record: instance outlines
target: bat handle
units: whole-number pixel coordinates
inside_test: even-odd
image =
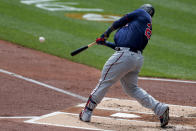
[[[92,43],[87,46],[90,47],[98,43],[94,42],[92,42]]]

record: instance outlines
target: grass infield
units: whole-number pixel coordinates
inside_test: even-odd
[[[82,46],[87,45],[92,42],[104,32],[111,24],[111,22],[89,21],[79,18],[67,17],[73,14],[81,14],[94,13],[104,15],[111,15],[121,16],[136,9],[145,3],[150,3],[154,5],[156,11],[153,20],[153,34],[149,43],[143,54],[145,59],[143,67],[139,76],[145,76],[182,79],[196,80],[196,23],[196,0],[142,0],[98,0],[100,1],[94,0],[53,0],[49,2],[41,0],[37,3],[36,0],[0,0],[0,39],[16,43],[26,47],[31,48],[64,58],[101,69],[106,61],[114,51],[105,47],[97,45],[74,57],[70,56],[70,52]],[[46,7],[53,9],[61,7],[74,7],[72,11],[68,10],[54,11],[50,11],[39,7],[47,4],[51,4]],[[47,39],[43,44],[38,41],[38,36],[43,36]],[[87,10],[78,11],[83,8],[90,9],[100,9],[104,11]],[[109,40],[113,42],[113,37],[114,33],[112,33]]]

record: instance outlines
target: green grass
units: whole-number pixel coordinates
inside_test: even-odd
[[[140,74],[140,76],[146,76],[159,77],[183,79],[196,80],[196,12],[196,0],[119,0],[89,0],[69,0],[69,2],[77,2],[80,5],[73,5],[74,7],[83,8],[99,8],[104,9],[104,12],[100,12],[100,14],[104,14],[123,15],[134,10],[144,3],[150,3],[154,5],[156,10],[153,20],[153,34],[148,46],[147,47],[144,52],[144,64]],[[76,12],[56,11],[52,12],[35,7],[35,4],[27,5],[20,3],[20,0],[0,0],[0,39],[7,40],[26,47],[35,49],[54,55],[101,69],[106,61],[114,51],[108,48],[101,46],[96,46],[74,57],[70,57],[70,52],[84,45],[86,45],[92,42],[98,37],[109,27],[111,23],[97,22],[83,20],[71,18],[65,16],[66,13],[97,13],[92,11],[84,12]],[[38,38],[39,36],[43,36],[46,38],[46,42],[42,44],[39,43]],[[61,2],[68,2],[67,0],[58,0]],[[113,33],[109,40],[112,41]]]

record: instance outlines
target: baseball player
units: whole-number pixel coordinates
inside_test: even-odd
[[[101,101],[110,87],[116,82],[117,82],[119,79],[125,92],[130,96],[136,99],[141,105],[145,107],[153,110],[155,114],[160,118],[161,127],[165,127],[169,121],[169,106],[156,100],[143,89],[138,87],[137,83],[138,79],[138,75],[142,66],[143,62],[143,57],[142,53],[148,42],[151,36],[152,32],[152,18],[155,12],[154,7],[150,4],[144,4],[138,9],[132,12],[127,14],[118,20],[113,23],[112,26],[107,29],[101,36],[101,37],[96,39],[96,44],[104,45],[116,50],[116,52],[108,59],[103,68],[102,72],[101,77],[96,87],[92,92],[88,100],[84,109],[79,115],[79,119],[86,122],[90,122],[92,113],[95,108]],[[114,43],[106,41],[110,34],[117,29],[114,38]]]

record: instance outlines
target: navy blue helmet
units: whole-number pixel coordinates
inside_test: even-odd
[[[154,7],[150,4],[145,4],[140,7],[140,8],[145,10],[145,11],[151,15],[152,18],[153,16],[155,12],[155,11]]]

